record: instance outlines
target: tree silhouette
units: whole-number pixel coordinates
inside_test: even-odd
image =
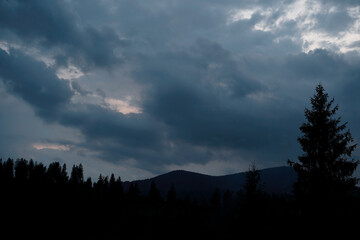
[[[73,165],[71,174],[70,181],[73,184],[79,184],[83,183],[84,179],[83,174],[83,168],[82,164],[77,165],[79,166]]]
[[[47,172],[48,180],[51,182],[49,183],[58,184],[63,184],[67,183],[68,179],[67,173],[66,170],[66,165],[64,164],[62,168],[59,162],[54,162],[50,164],[49,165]]]
[[[352,144],[353,139],[349,130],[346,130],[347,126],[347,122],[341,124],[341,117],[335,117],[339,105],[333,106],[334,99],[328,100],[328,95],[320,83],[316,88],[316,93],[311,99],[311,109],[305,108],[305,115],[307,122],[303,123],[300,128],[303,135],[297,139],[304,153],[298,157],[299,162],[288,161],[289,165],[292,166],[298,175],[298,180],[294,187],[294,191],[296,196],[303,204],[308,211],[312,212],[321,209],[325,211],[329,207],[342,200],[346,197],[348,193],[357,183],[357,179],[352,176],[360,162],[351,158],[352,153],[356,147],[356,144]]]
[[[166,200],[167,202],[170,206],[174,206],[176,202],[176,191],[174,185],[175,184],[171,184],[169,191],[167,192],[167,196]]]
[[[122,184],[120,176],[115,180],[115,175],[113,174],[112,173],[110,178],[109,185],[109,194],[110,200],[115,201],[122,201],[124,197],[124,193]]]
[[[8,158],[8,160],[3,163],[2,166],[2,172],[1,176],[2,182],[6,183],[10,183],[13,180],[14,176],[14,161],[12,159]]]
[[[228,189],[224,192],[222,199],[223,199],[223,210],[226,217],[232,216],[232,214],[236,206],[236,202],[233,195],[233,192]]]
[[[162,200],[162,198],[160,192],[156,187],[156,185],[154,181],[152,181],[150,187],[149,193],[148,194],[147,199],[150,204],[155,205],[159,204]]]
[[[218,209],[216,210],[220,209],[221,203],[221,196],[219,188],[216,188],[213,193],[210,199],[210,206],[214,209]]]
[[[35,163],[34,167],[30,172],[30,180],[35,184],[39,185],[44,184],[46,180],[47,172],[46,167],[41,163]]]
[[[182,239],[191,236],[198,238],[211,238],[232,239],[237,238],[239,228],[244,236],[263,232],[267,234],[278,233],[287,229],[292,233],[301,228],[302,232],[313,231],[309,226],[314,225],[316,229],[349,229],[348,225],[356,229],[360,221],[354,221],[351,226],[352,216],[358,216],[360,212],[360,198],[352,197],[347,203],[353,203],[350,214],[339,217],[344,224],[341,225],[329,218],[334,223],[325,225],[326,228],[320,228],[317,221],[307,221],[313,218],[305,218],[301,215],[291,199],[266,195],[261,188],[260,172],[253,163],[246,173],[246,183],[241,190],[239,205],[235,205],[237,200],[232,191],[220,188],[215,190],[213,195],[199,198],[188,192],[185,198],[177,198],[174,185],[169,188],[166,201],[161,198],[164,189],[159,188],[152,182],[148,193],[144,195],[139,191],[138,182],[143,190],[145,183],[137,180],[123,185],[128,190],[125,198],[120,176],[116,179],[113,173],[110,177],[101,175],[93,184],[90,177],[84,182],[82,166],[74,165],[69,180],[65,163],[62,167],[58,162],[50,163],[47,169],[42,163],[20,159],[15,161],[9,158],[5,163],[0,157],[0,204],[2,212],[1,219],[9,225],[14,225],[16,230],[11,232],[12,236],[22,232],[29,236],[30,232],[24,229],[32,229],[34,234],[42,233],[41,229],[56,233],[59,239],[73,236],[78,238],[101,239],[107,239],[130,235],[136,238],[168,239],[167,231],[176,232],[175,239]],[[5,237],[6,225],[2,225],[2,232]],[[25,228],[22,222],[29,225]],[[38,221],[29,221],[34,219]]]
[[[22,158],[20,159],[18,159],[15,163],[15,180],[19,183],[24,183],[28,178],[28,165],[26,160]]]
[[[260,183],[260,171],[259,171],[254,163],[251,163],[248,170],[246,173],[246,182],[244,188],[244,192],[246,200],[248,203],[255,201],[255,200],[261,193],[261,187],[262,187]]]
[[[240,202],[239,211],[240,209],[240,215],[243,215],[247,221],[252,222],[260,216],[258,215],[262,212],[263,204],[262,200],[263,200],[262,184],[260,182],[261,178],[260,173],[254,162],[249,167],[248,171],[246,171],[246,181],[242,191],[239,192]]]
[[[84,183],[85,187],[89,193],[90,190],[91,191],[93,186],[92,182],[91,177],[88,177]]]
[[[131,202],[136,202],[138,200],[140,193],[137,182],[136,181],[134,185],[132,181],[131,183],[128,190],[127,195],[128,200]]]
[[[112,172],[110,179],[110,188],[111,188],[115,185],[116,179],[115,181],[115,176]]]

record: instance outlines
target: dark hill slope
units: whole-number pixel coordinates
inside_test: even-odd
[[[153,180],[164,197],[170,188],[171,184],[174,184],[178,197],[183,197],[187,195],[194,198],[201,199],[208,199],[217,187],[222,192],[229,190],[235,192],[239,191],[244,185],[246,180],[246,176],[245,172],[221,176],[213,176],[202,174],[182,170],[178,170],[157,176],[153,178],[142,180],[132,181],[137,184],[142,194],[147,194],[150,188],[151,183]],[[296,174],[291,167],[274,167],[276,168],[271,168],[260,170],[261,181],[263,185],[263,190],[270,194],[291,194],[293,184],[296,180]],[[129,188],[130,182],[125,182],[124,184],[125,190]]]

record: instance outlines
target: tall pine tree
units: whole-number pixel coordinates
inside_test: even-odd
[[[303,123],[300,128],[302,135],[298,140],[303,151],[302,155],[298,157],[299,162],[288,161],[289,165],[293,167],[298,174],[298,180],[294,187],[296,197],[311,211],[321,208],[327,212],[329,211],[329,207],[339,207],[338,203],[345,199],[350,190],[355,186],[358,180],[352,176],[360,161],[351,158],[352,152],[356,149],[356,144],[353,144],[353,139],[351,134],[347,127],[347,122],[341,124],[341,117],[337,117],[338,105],[333,106],[335,99],[328,100],[328,95],[320,83],[316,88],[316,93],[311,99],[311,109],[305,108],[305,115],[307,122]]]

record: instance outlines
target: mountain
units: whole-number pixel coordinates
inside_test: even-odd
[[[164,197],[165,197],[172,184],[174,185],[178,197],[184,197],[188,195],[193,198],[200,199],[209,199],[217,187],[221,193],[227,190],[235,192],[239,191],[244,186],[246,179],[246,173],[244,172],[221,176],[213,176],[192,172],[181,170],[177,170],[148,179],[132,181],[133,182],[124,182],[124,187],[126,191],[131,183],[137,184],[141,193],[146,195],[149,191],[151,182],[154,182],[156,186]],[[263,184],[263,189],[265,192],[270,194],[285,195],[291,194],[293,184],[297,178],[295,171],[290,167],[282,166],[284,167],[277,167],[260,170],[261,183]]]

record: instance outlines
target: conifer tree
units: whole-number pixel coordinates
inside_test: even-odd
[[[118,201],[122,198],[123,194],[123,191],[121,182],[121,178],[119,176],[117,180],[115,180],[115,176],[112,172],[109,183],[109,194],[110,200],[116,202],[114,201]]]
[[[111,175],[109,185],[110,183],[110,188],[113,188],[115,186],[115,182],[116,182],[114,174],[112,173]]]
[[[0,165],[1,163],[0,174],[0,182],[3,183],[10,183],[13,179],[14,166],[14,162],[12,159],[8,158],[8,160],[3,162],[1,158]]]
[[[210,199],[210,206],[214,209],[218,209],[216,210],[220,209],[221,205],[221,196],[219,188],[216,188],[213,193]]]
[[[148,202],[151,204],[155,205],[159,203],[160,201],[161,203],[161,196],[160,192],[156,187],[156,185],[154,181],[152,181],[151,184],[149,192],[147,198],[148,198]]]
[[[59,162],[54,162],[50,164],[49,165],[47,172],[47,175],[50,182],[54,184],[58,184],[62,182],[62,170],[61,166]]]
[[[70,181],[71,183],[76,185],[77,184],[82,184],[84,179],[83,174],[83,167],[81,163],[78,165],[79,166],[73,165],[71,173]]]
[[[176,200],[176,193],[175,189],[174,184],[171,184],[170,188],[167,194],[167,199],[166,197],[167,203],[171,206],[173,206],[175,204]]]
[[[134,203],[138,200],[140,193],[138,186],[137,182],[136,184],[136,181],[134,185],[132,181],[131,183],[128,190],[127,195],[128,199],[130,203]]]
[[[116,188],[119,195],[119,197],[123,198],[124,194],[124,192],[122,184],[121,178],[119,175],[116,181]]]
[[[61,171],[61,182],[65,184],[66,183],[68,182],[67,168],[65,163],[64,163],[62,168]]]
[[[294,187],[296,197],[307,205],[315,208],[332,205],[340,199],[344,199],[351,188],[355,186],[358,180],[352,176],[360,161],[351,158],[352,152],[356,149],[356,144],[353,144],[353,139],[351,134],[347,127],[347,122],[341,124],[341,117],[337,117],[338,105],[333,106],[335,99],[328,100],[328,95],[320,83],[316,88],[316,93],[311,99],[311,109],[305,108],[305,115],[307,122],[303,123],[300,128],[302,135],[298,140],[303,151],[302,155],[298,157],[298,162],[287,161],[292,166],[298,175],[298,180]]]
[[[25,159],[21,158],[22,159],[17,159],[17,161],[15,163],[15,178],[19,183],[23,183],[27,180],[28,176],[28,163]]]
[[[246,179],[245,184],[242,191],[240,191],[240,198],[242,201],[240,204],[240,210],[245,217],[246,217],[248,221],[252,221],[257,219],[262,210],[263,200],[263,194],[262,190],[263,184],[261,184],[261,180],[260,171],[257,167],[255,163],[251,163],[248,170],[245,175]]]
[[[249,169],[246,173],[246,182],[244,188],[245,197],[247,202],[251,202],[258,198],[261,193],[261,189],[262,185],[260,183],[261,178],[260,177],[260,172],[257,168],[254,162],[251,165],[250,163]]]

